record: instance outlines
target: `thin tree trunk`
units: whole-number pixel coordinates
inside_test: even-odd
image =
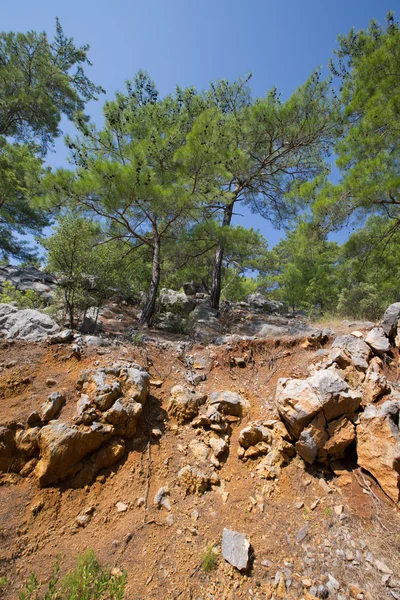
[[[142,311],[140,319],[140,324],[149,327],[151,326],[155,311],[156,300],[160,279],[161,268],[160,247],[160,239],[157,231],[153,228],[154,234],[153,238],[154,244],[152,260],[152,276],[150,285],[145,304]]]
[[[213,267],[212,280],[211,293],[210,306],[215,309],[219,308],[220,297],[221,293],[222,265],[224,254],[224,249],[221,243],[217,248],[215,253]],[[234,202],[225,206],[224,211],[224,215],[222,225],[223,226],[229,227],[232,219]]]

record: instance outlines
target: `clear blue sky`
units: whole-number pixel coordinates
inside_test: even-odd
[[[87,71],[92,80],[105,88],[109,99],[140,69],[146,69],[155,81],[161,93],[166,94],[174,90],[176,84],[204,89],[211,81],[221,78],[232,80],[251,71],[253,75],[251,85],[254,96],[262,95],[275,85],[285,98],[306,79],[312,70],[319,67],[325,70],[339,34],[348,32],[352,26],[358,29],[367,26],[371,19],[375,18],[382,23],[388,10],[395,10],[400,18],[400,0],[204,0],[32,0],[2,0],[1,27],[3,31],[45,30],[51,38],[55,28],[55,16],[59,17],[66,34],[75,38],[77,44],[90,44],[89,56],[94,66]],[[266,236],[271,247],[281,236],[265,221],[242,210],[244,217],[235,221],[257,228]],[[51,166],[64,166],[67,154],[61,139],[56,145],[56,152],[49,156]],[[99,102],[90,104],[88,110],[93,120],[100,125],[104,96]],[[71,131],[67,123],[63,125],[64,132]]]

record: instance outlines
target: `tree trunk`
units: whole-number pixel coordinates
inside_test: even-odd
[[[216,250],[214,258],[212,278],[211,295],[210,304],[212,308],[217,309],[219,308],[220,297],[221,293],[222,265],[224,254],[224,249],[221,243]],[[230,227],[233,211],[234,202],[225,206],[224,210],[224,214],[222,226]]]
[[[140,325],[149,327],[151,326],[155,311],[156,300],[160,279],[161,268],[160,255],[160,239],[157,232],[155,230],[153,239],[154,243],[152,262],[152,276],[150,285],[145,304],[142,311],[140,319]]]

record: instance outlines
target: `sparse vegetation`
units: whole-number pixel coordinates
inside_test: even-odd
[[[218,562],[217,556],[214,550],[214,544],[208,544],[205,550],[202,555],[201,563],[202,569],[206,572],[210,572],[216,570]]]
[[[2,291],[0,295],[0,303],[15,303],[18,308],[41,308],[45,305],[39,295],[33,290],[28,290],[25,292],[19,290],[8,281],[5,281],[3,284]]]
[[[31,574],[19,596],[19,600],[123,600],[127,576],[125,572],[113,574],[109,567],[102,568],[93,551],[89,550],[77,559],[77,564],[74,570],[69,573],[63,578],[59,579],[59,561],[57,560],[53,569],[52,574],[47,586],[47,590],[40,591],[40,584],[35,574]]]

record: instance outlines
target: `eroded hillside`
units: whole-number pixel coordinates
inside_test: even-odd
[[[369,327],[348,338],[355,328],[345,323],[337,333],[347,336],[339,345],[333,331],[309,332],[307,336],[249,339],[231,338],[215,344],[196,344],[177,335],[153,332],[134,344],[119,337],[100,345],[40,342],[2,341],[0,353],[0,412],[3,470],[0,489],[0,572],[9,582],[2,592],[4,600],[17,598],[19,590],[33,570],[44,584],[49,579],[55,559],[59,556],[62,575],[72,568],[77,555],[92,547],[102,562],[127,572],[126,599],[301,598],[400,598],[400,519],[392,489],[399,470],[395,459],[380,487],[370,472],[357,466],[357,433],[369,411],[395,431],[398,354],[395,346],[362,354]],[[244,534],[250,546],[241,572],[221,556],[223,528]],[[205,553],[216,553],[216,569],[208,572],[202,567]],[[300,399],[287,391],[288,384],[308,390]],[[277,410],[281,404],[291,415],[283,422]],[[384,402],[392,403],[390,416],[380,414]],[[373,451],[385,458],[384,438]],[[324,384],[318,392],[314,379],[323,373]],[[110,318],[105,324],[111,331],[119,325]],[[233,549],[237,559],[243,560],[243,550]],[[287,398],[276,393],[284,384]]]

